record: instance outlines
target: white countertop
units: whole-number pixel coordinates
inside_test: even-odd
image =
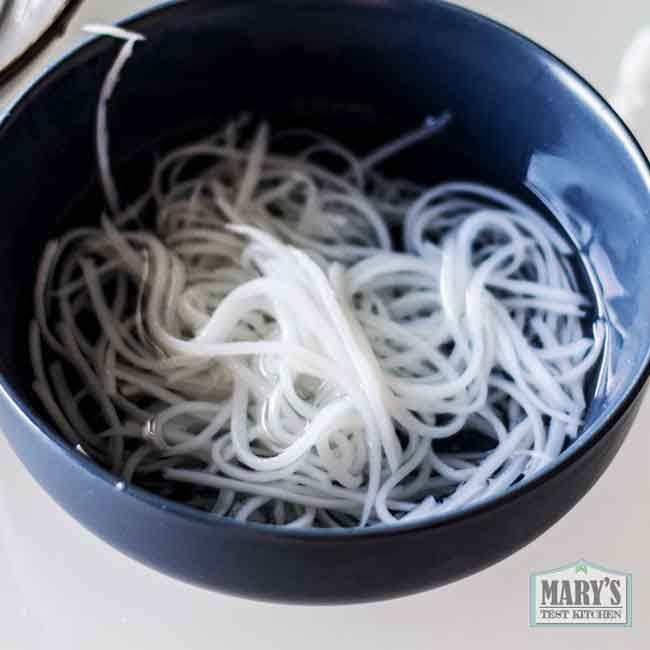
[[[504,561],[472,577],[431,592],[379,604],[323,608],[267,605],[219,595],[177,582],[128,559],[83,529],[48,497],[21,466],[0,434],[0,650],[150,649],[215,648],[222,650],[277,649],[378,650],[426,650],[450,646],[457,650],[480,648],[551,648],[555,650],[646,649],[650,647],[650,489],[650,403],[647,399],[625,444],[603,478],[569,514],[536,541]],[[640,25],[650,24],[650,3],[646,0],[472,0],[460,3],[484,12],[533,37],[573,65],[606,94],[611,89],[622,51]],[[528,628],[528,581],[530,572],[554,568],[581,558],[633,574],[633,628],[621,630],[548,630]],[[111,22],[151,3],[140,0],[85,0],[63,36],[49,46],[20,78],[0,89],[0,108],[32,77],[83,37],[79,29],[83,23]]]

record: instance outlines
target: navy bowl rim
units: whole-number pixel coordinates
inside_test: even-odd
[[[479,516],[535,490],[538,485],[566,470],[610,432],[635,402],[650,377],[650,347],[646,352],[641,368],[617,404],[605,417],[602,423],[579,437],[545,470],[512,487],[503,495],[489,499],[456,512],[397,525],[382,524],[368,528],[338,529],[295,529],[251,522],[242,522],[208,513],[164,498],[130,483],[115,496],[132,497],[165,513],[173,514],[216,529],[223,526],[270,538],[290,538],[296,540],[353,540],[361,538],[390,537],[450,525],[474,516]],[[360,0],[272,0],[277,6],[298,6],[304,9],[362,7],[369,11],[386,9],[414,11],[425,11],[430,7],[443,7],[522,41],[560,69],[590,97],[586,101],[595,112],[601,111],[600,118],[607,121],[636,163],[650,195],[650,162],[634,135],[603,96],[592,84],[555,54],[516,30],[479,13],[444,0],[387,0],[374,8]],[[90,474],[92,479],[102,481],[114,488],[120,479],[70,446],[62,437],[28,407],[16,393],[0,370],[0,399],[7,399],[20,415],[42,434],[46,442]],[[75,64],[75,60],[106,39],[102,36],[91,36],[70,49],[33,79],[0,116],[0,134],[7,128],[12,114],[30,101],[31,95],[40,89],[54,73]],[[124,28],[137,28],[137,23],[190,7],[182,0],[168,0],[134,13],[115,23]],[[253,4],[259,0],[219,0],[223,6]]]

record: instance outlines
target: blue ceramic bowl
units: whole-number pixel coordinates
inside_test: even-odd
[[[419,176],[428,182],[454,177],[481,179],[508,189],[555,214],[582,255],[599,314],[609,322],[605,360],[591,387],[593,394],[582,435],[543,475],[511,489],[507,495],[435,521],[421,521],[404,527],[351,531],[295,531],[220,519],[165,500],[132,486],[117,491],[116,478],[67,446],[43,415],[32,392],[26,337],[35,265],[46,239],[74,221],[96,219],[102,204],[96,186],[93,135],[98,90],[118,45],[108,38],[93,39],[45,73],[0,122],[0,206],[4,207],[0,248],[0,415],[2,428],[19,457],[51,496],[86,527],[128,555],[173,576],[214,589],[259,599],[308,603],[336,603],[393,597],[434,587],[471,574],[513,553],[557,521],[585,494],[609,464],[630,428],[647,377],[650,336],[650,181],[647,163],[632,137],[604,101],[580,77],[543,49],[496,23],[442,2],[393,2],[389,0],[337,0],[317,2],[208,0],[160,6],[125,23],[148,36],[123,74],[109,111],[113,157],[121,163],[117,182],[128,191],[135,190],[151,170],[151,151],[207,128],[244,108],[272,117],[272,123],[314,125],[363,149],[420,123],[424,117],[450,109],[455,119],[445,134],[394,161],[394,170]]]

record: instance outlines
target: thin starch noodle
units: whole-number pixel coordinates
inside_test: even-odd
[[[38,270],[29,340],[35,391],[60,432],[77,449],[115,472],[118,490],[133,483],[218,516],[295,528],[372,526],[439,516],[504,493],[512,484],[541,470],[578,434],[586,406],[585,377],[601,355],[604,324],[588,322],[589,302],[579,291],[570,247],[539,213],[509,194],[475,182],[446,182],[429,188],[383,176],[376,165],[442,130],[452,118],[448,113],[361,157],[330,138],[301,128],[274,134],[267,122],[255,127],[247,114],[227,122],[217,133],[167,152],[156,162],[148,189],[123,209],[111,171],[108,141],[108,107],[121,71],[141,36],[117,28],[89,28],[125,41],[102,87],[97,113],[96,148],[107,209],[98,226],[73,229],[46,245]],[[402,246],[397,250],[388,223],[401,231]]]

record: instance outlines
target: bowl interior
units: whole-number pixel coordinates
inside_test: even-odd
[[[363,152],[422,123],[425,118],[449,110],[454,120],[445,132],[403,154],[386,166],[386,171],[431,184],[444,179],[481,180],[517,194],[553,217],[580,253],[585,281],[594,297],[596,314],[607,321],[607,342],[603,365],[592,379],[592,396],[582,437],[566,453],[572,453],[628,399],[645,368],[650,340],[650,293],[643,289],[650,272],[650,227],[650,194],[646,163],[629,135],[602,101],[570,71],[530,42],[484,19],[442,3],[414,3],[408,6],[358,1],[322,3],[256,2],[180,4],[138,18],[132,27],[147,35],[126,67],[109,106],[110,144],[123,201],[146,186],[155,154],[214,127],[243,109],[268,118],[274,127],[312,126]],[[94,123],[99,88],[119,45],[109,39],[95,39],[46,75],[5,117],[0,127],[0,148],[4,171],[0,188],[0,205],[5,207],[0,250],[0,371],[6,387],[37,418],[41,408],[31,389],[32,374],[26,340],[36,265],[46,240],[74,223],[97,223],[103,205],[95,174]]]

